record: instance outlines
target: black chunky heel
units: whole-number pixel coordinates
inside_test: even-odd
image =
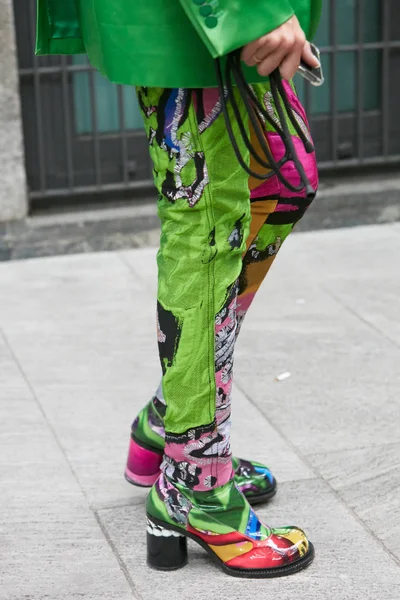
[[[149,566],[158,570],[176,570],[185,566],[188,562],[187,551],[187,538],[175,531],[170,530],[156,524],[148,518],[147,521],[147,561]]]

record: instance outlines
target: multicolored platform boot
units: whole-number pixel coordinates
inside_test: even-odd
[[[141,487],[151,487],[158,478],[163,457],[165,433],[163,419],[165,412],[165,404],[155,396],[139,414],[132,426],[131,437],[127,464],[125,472],[125,477],[128,482]],[[239,490],[243,492],[247,499],[252,504],[261,503],[269,500],[276,494],[277,484],[275,479],[271,472],[266,466],[256,462],[240,459],[234,457],[232,461],[235,477],[235,483]]]
[[[284,576],[300,571],[313,562],[314,550],[303,531],[295,527],[287,527],[272,529],[261,523],[244,496],[237,488],[233,480],[208,492],[194,492],[172,483],[163,473],[152,488],[147,501],[147,531],[148,565],[159,570],[172,570],[181,568],[187,564],[187,538],[191,538],[205,549],[213,559],[227,574],[238,577],[257,578],[266,578]]]

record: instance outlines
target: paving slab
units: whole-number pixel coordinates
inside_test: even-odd
[[[145,364],[146,348],[152,347],[152,356],[157,360],[156,339],[149,335],[149,326],[154,330],[155,306],[144,294],[142,285],[136,281],[128,268],[116,255],[110,254],[92,255],[56,258],[0,264],[0,279],[2,286],[8,292],[0,296],[0,311],[3,329],[24,366],[28,378],[36,385],[51,385],[55,383],[85,385],[89,382],[97,382],[97,386],[108,385],[128,385],[132,374],[132,367],[139,355]]]
[[[235,361],[236,383],[258,407],[269,420],[304,454],[350,449],[400,440],[400,405],[398,401],[400,389],[400,350],[386,335],[331,294],[327,288],[331,275],[321,265],[318,272],[312,257],[325,253],[325,234],[312,233],[305,235],[294,235],[283,248],[265,284],[261,289],[247,317],[239,338]],[[340,237],[343,244],[358,245],[353,241],[354,231],[326,233],[328,247],[333,244],[332,238]],[[338,278],[342,269],[344,278],[350,277],[347,269],[350,263],[346,254],[339,259]],[[362,249],[370,239],[360,227],[358,255],[362,255]],[[281,383],[276,382],[277,374],[289,371],[292,377]],[[372,228],[376,237],[385,239],[384,228]],[[351,277],[358,283],[358,271],[351,271]],[[398,278],[390,271],[389,276],[399,286]],[[387,237],[396,240],[398,236],[390,230]],[[372,271],[379,270],[376,263]]]
[[[0,337],[0,529],[1,535],[0,600],[12,600],[50,598],[56,600],[64,596],[67,589],[69,598],[120,598],[126,600],[133,597],[131,589],[109,544],[93,513],[89,509],[87,501],[43,413],[4,340]]]
[[[125,480],[123,476],[127,456],[131,424],[137,413],[151,394],[135,395],[144,386],[137,386],[135,390],[132,383],[132,388],[103,388],[84,386],[39,386],[37,393],[41,404],[52,426],[56,431],[59,440],[90,505],[94,508],[128,502],[132,496],[132,487]]]
[[[303,454],[332,451],[383,444],[389,440],[400,441],[400,406],[398,400],[400,388],[399,370],[400,352],[384,339],[373,346],[372,336],[365,335],[359,346],[349,346],[348,341],[341,344],[339,336],[336,343],[327,342],[326,346],[315,336],[316,343],[313,348],[311,335],[294,334],[287,325],[279,332],[264,332],[258,337],[248,335],[243,331],[236,359],[236,384],[251,399],[270,422],[288,437]],[[291,371],[291,377],[279,384],[276,380],[276,374]]]
[[[113,504],[129,496],[130,490],[122,477],[127,451],[131,423],[136,414],[150,398],[158,387],[160,372],[156,340],[152,333],[155,328],[155,301],[150,302],[143,290],[143,285],[135,280],[130,269],[115,255],[97,255],[80,257],[46,259],[1,265],[0,278],[10,291],[0,301],[4,329],[36,394],[37,398],[49,421],[56,431],[67,457],[73,464],[90,503]],[[15,299],[18,294],[27,298],[16,306]]]
[[[138,250],[130,250],[122,251],[118,254],[121,258],[133,271],[153,294],[156,294],[157,290],[157,262],[156,257],[157,253],[157,249],[153,247],[154,248],[145,248]]]
[[[270,423],[256,405],[250,402],[237,386],[234,386],[232,410],[232,451],[238,456],[248,459],[255,459],[268,465],[277,479],[279,484],[288,481],[308,479],[317,477],[314,473]]]
[[[26,381],[22,375],[18,365],[13,356],[4,337],[4,335],[0,327],[0,379],[1,383],[0,388],[0,411],[2,406],[5,407],[5,403],[7,402],[7,397],[10,390],[21,390],[26,391]]]
[[[327,232],[317,232],[309,234],[308,243],[312,243],[318,248],[316,252],[310,253],[303,247],[298,237],[292,236],[292,250],[303,263],[307,260],[307,268],[311,276],[322,283],[323,287],[344,305],[399,346],[400,342],[400,297],[398,289],[398,258],[400,254],[400,237],[395,227],[370,226],[358,228],[356,236],[353,230],[338,230]]]
[[[398,542],[400,535],[400,444],[389,443],[381,446],[327,454],[310,455],[309,460],[317,471],[352,509],[393,555],[400,561],[400,550]]]

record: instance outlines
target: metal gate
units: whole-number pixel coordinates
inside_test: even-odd
[[[84,56],[68,57],[64,56],[34,57],[36,11],[34,0],[14,0],[14,7],[19,61],[21,97],[28,185],[31,205],[39,202],[54,206],[55,202],[75,196],[86,202],[88,195],[95,196],[101,194],[114,199],[118,194],[131,191],[129,197],[135,198],[134,190],[142,190],[153,186],[147,140],[142,125],[134,88],[113,85],[92,69]]]
[[[399,70],[400,66],[400,3],[395,0],[323,0],[323,15],[316,41],[323,53],[322,59],[327,81],[324,87],[316,90],[303,85],[305,106],[309,114],[321,170],[335,170],[352,167],[367,168],[373,165],[386,165],[400,162],[400,123],[396,115],[400,100]]]
[[[147,147],[133,88],[110,84],[90,67],[85,57],[34,57],[35,2],[31,0],[14,0],[15,17],[19,58],[21,94],[30,203],[46,201],[52,205],[61,199],[102,194],[114,199],[117,193],[126,192],[133,200],[153,185]],[[299,92],[308,110],[322,170],[387,164],[400,162],[400,120],[397,115],[400,98],[400,4],[397,0],[325,0],[324,11],[317,42],[321,48],[327,82],[323,88],[316,90],[298,81]]]

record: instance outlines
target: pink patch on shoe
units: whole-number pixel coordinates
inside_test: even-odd
[[[128,456],[127,466],[125,472],[125,477],[127,481],[135,485],[146,487],[151,487],[157,479],[160,473],[160,466],[162,462],[162,455],[156,452],[144,448],[138,444],[135,440],[131,439]]]

